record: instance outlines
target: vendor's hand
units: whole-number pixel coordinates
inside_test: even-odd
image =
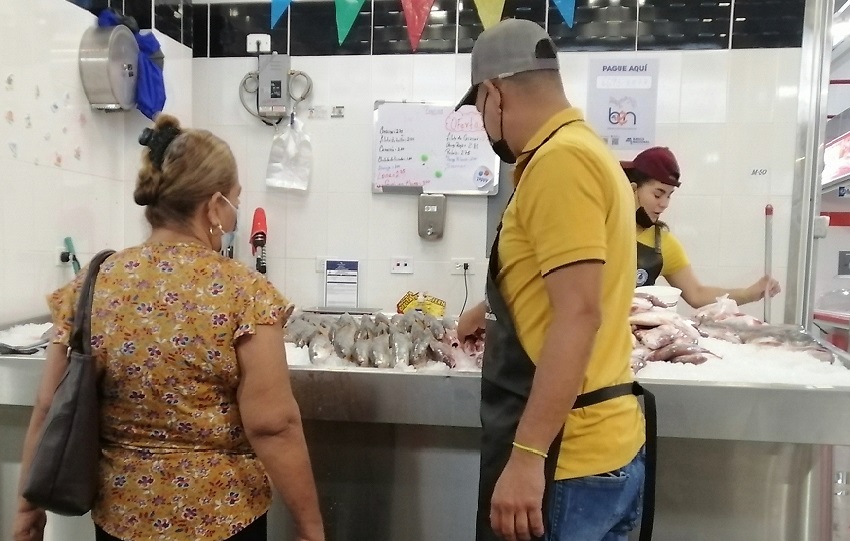
[[[777,280],[769,276],[765,276],[748,288],[750,291],[750,297],[753,303],[764,298],[766,294],[772,298],[781,292],[781,288]]]
[[[461,314],[458,320],[457,329],[457,334],[458,338],[461,342],[471,337],[484,328],[485,322],[485,315],[486,309],[484,303],[480,303]]]
[[[528,541],[534,536],[544,535],[542,504],[545,484],[544,459],[526,452],[514,450],[496,485],[491,502],[490,519],[491,526],[496,534],[508,541]]]
[[[14,520],[13,529],[13,541],[43,541],[44,530],[46,523],[46,513],[43,509],[31,508],[26,509],[20,508],[17,512]]]

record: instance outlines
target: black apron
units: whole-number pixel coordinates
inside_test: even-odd
[[[482,430],[476,541],[502,541],[490,527],[490,506],[495,486],[511,454],[516,431],[530,393],[536,367],[521,344],[507,306],[498,286],[500,222],[491,252],[486,287],[487,315],[484,356],[482,369],[480,414]],[[578,395],[572,409],[582,408],[627,395],[644,396],[646,427],[646,470],[640,541],[651,540],[654,518],[656,447],[656,431],[655,397],[635,382],[606,387]],[[544,527],[548,529],[548,504],[563,436],[563,427],[548,449],[544,470],[546,484],[543,499]],[[563,125],[546,138],[537,149],[552,137]]]
[[[655,224],[655,237],[654,246],[648,246],[637,241],[637,268],[636,285],[637,287],[654,285],[661,274],[663,263],[663,257],[661,247],[661,230],[659,226]]]

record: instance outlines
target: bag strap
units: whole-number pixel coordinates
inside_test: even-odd
[[[116,252],[112,250],[103,250],[93,257],[90,263],[86,277],[82,286],[75,311],[73,327],[69,343],[72,351],[91,356],[91,315],[95,281],[101,266],[108,257]]]

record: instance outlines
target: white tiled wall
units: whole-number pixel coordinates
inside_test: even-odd
[[[450,275],[450,258],[473,257],[476,261],[469,283],[470,303],[481,299],[485,269],[486,203],[482,198],[449,197],[445,238],[437,243],[420,240],[416,233],[416,198],[370,193],[372,108],[374,99],[452,102],[464,93],[469,81],[470,55],[294,57],[292,67],[306,71],[314,79],[314,90],[301,112],[304,120],[308,106],[345,106],[345,119],[305,120],[314,148],[314,174],[309,194],[297,195],[264,187],[264,172],[273,131],[246,113],[239,104],[236,87],[245,73],[256,68],[256,59],[194,59],[194,125],[211,129],[233,144],[245,191],[238,256],[248,261],[248,223],[255,207],[264,206],[269,220],[269,276],[297,302],[305,306],[321,304],[321,275],[316,272],[316,258],[353,257],[365,262],[361,306],[391,307],[407,289],[424,290],[448,300],[448,312],[458,313],[464,298],[463,278]],[[639,53],[640,57],[660,59],[657,144],[671,146],[681,162],[684,182],[665,218],[684,243],[700,278],[707,284],[735,287],[751,284],[762,274],[764,256],[764,206],[770,202],[776,209],[773,262],[775,275],[783,281],[786,273],[800,55],[799,49]],[[579,107],[586,106],[588,60],[594,53],[564,53],[559,57],[569,98]],[[413,276],[390,275],[390,259],[395,256],[414,257]],[[774,317],[782,317],[782,297],[773,306]],[[751,177],[752,169],[768,169],[767,175]],[[761,315],[761,305],[748,307],[754,315]],[[634,57],[637,53],[620,53],[613,56]]]
[[[0,1],[0,36],[11,46],[0,48],[0,174],[3,196],[0,224],[4,233],[0,237],[0,325],[48,313],[43,296],[72,277],[72,271],[55,264],[64,236],[71,236],[83,262],[104,247],[119,248],[138,239],[137,210],[127,210],[132,204],[126,193],[141,149],[135,140],[146,120],[138,111],[108,114],[90,110],[78,75],[77,52],[83,31],[95,23],[95,16],[64,0]],[[166,55],[167,110],[179,111],[182,117],[191,120],[191,50],[158,33]]]

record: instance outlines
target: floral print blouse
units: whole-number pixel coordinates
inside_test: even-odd
[[[287,301],[262,275],[199,244],[179,243],[150,243],[116,253],[103,264],[97,279],[93,304],[92,343],[102,377],[100,384],[102,457],[100,467],[100,490],[92,515],[95,523],[108,533],[123,540],[223,540],[235,534],[269,509],[272,494],[263,466],[256,457],[244,433],[236,397],[240,373],[233,343],[241,336],[253,333],[257,325],[282,324]],[[77,299],[86,272],[47,298],[57,330],[54,342],[67,345]]]

